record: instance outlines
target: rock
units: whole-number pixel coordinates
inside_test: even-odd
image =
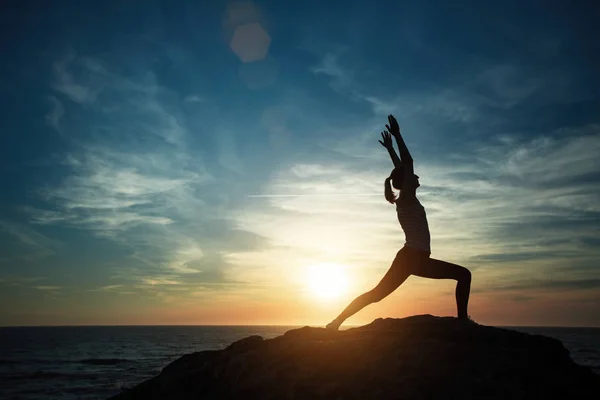
[[[462,322],[454,318],[423,315],[400,319],[377,319],[368,325],[337,332],[308,327],[292,330],[274,339],[265,340],[257,335],[236,342],[223,350],[198,352],[184,356],[164,368],[160,375],[112,398],[116,400],[187,399],[459,399],[520,399],[527,400],[543,398],[588,399],[600,396],[600,377],[587,368],[576,364],[570,358],[568,352],[558,340],[509,330]]]

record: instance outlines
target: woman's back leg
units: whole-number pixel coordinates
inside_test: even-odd
[[[327,327],[331,329],[337,329],[345,320],[359,311],[368,305],[379,301],[386,297],[398,288],[410,275],[410,267],[403,251],[401,249],[397,254],[390,268],[375,288],[359,296],[351,302],[345,310],[335,319]]]

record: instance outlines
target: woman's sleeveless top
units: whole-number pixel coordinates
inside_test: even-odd
[[[399,222],[405,233],[405,246],[430,253],[430,233],[425,210],[416,197],[405,199],[400,198],[396,200],[396,209]]]

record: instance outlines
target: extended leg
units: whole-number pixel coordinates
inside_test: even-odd
[[[410,274],[407,262],[399,251],[390,268],[375,288],[359,296],[349,304],[343,312],[326,327],[329,329],[333,329],[337,330],[342,323],[348,318],[356,313],[368,305],[381,300],[389,295],[405,281]]]
[[[458,316],[461,319],[468,319],[468,312],[467,310],[470,291],[471,277],[471,273],[467,268],[447,262],[430,258],[427,263],[421,266],[417,271],[413,271],[413,274],[418,276],[435,279],[453,279],[457,281],[457,284],[455,294],[457,306]]]

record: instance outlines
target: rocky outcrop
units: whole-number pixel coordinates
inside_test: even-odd
[[[163,369],[160,375],[114,397],[119,400],[182,399],[443,399],[581,399],[600,398],[600,378],[588,369],[572,362],[568,352],[559,341],[547,337],[522,333],[515,331],[462,322],[454,318],[423,315],[400,319],[378,319],[368,325],[337,332],[308,327],[289,331],[283,336],[267,340],[255,335],[238,341],[223,350],[203,351],[183,356]]]

